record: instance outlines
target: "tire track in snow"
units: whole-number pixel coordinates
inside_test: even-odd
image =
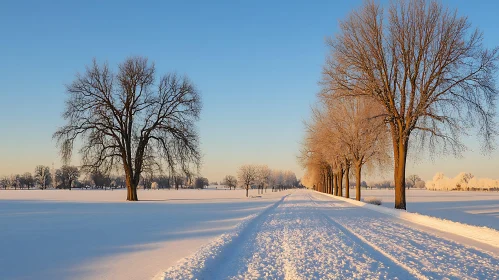
[[[329,219],[338,224],[367,244],[414,271],[427,279],[440,279],[444,278],[455,279],[499,279],[499,257],[493,254],[449,240],[415,228],[410,227],[407,223],[386,215],[358,207],[352,206],[345,206],[346,202],[334,202],[330,200],[322,202],[329,207],[328,215]],[[344,216],[345,211],[350,212]]]
[[[322,196],[302,191],[298,191],[278,202],[247,222],[243,223],[236,232],[223,235],[222,241],[206,248],[184,261],[184,265],[169,270],[162,279],[374,279],[451,278],[482,278],[493,279],[494,259],[487,259],[487,255],[471,255],[478,258],[479,264],[471,264],[472,270],[456,270],[454,266],[441,261],[437,264],[428,264],[436,261],[438,256],[442,257],[438,248],[416,246],[416,250],[408,245],[415,242],[419,244],[426,239],[436,247],[435,236],[422,236],[415,238],[417,230],[402,228],[393,219],[365,209],[350,207],[343,203],[324,200]],[[454,249],[461,249],[463,245],[457,244],[458,247],[443,247],[448,254]],[[440,265],[439,270],[435,270],[433,266]],[[439,253],[432,259],[432,252]],[[462,250],[457,250],[457,254],[463,254]],[[454,264],[463,265],[462,261]],[[394,227],[385,231],[390,225]],[[468,256],[466,260],[473,262]],[[401,233],[411,233],[406,236]],[[485,264],[485,268],[478,267]]]
[[[377,260],[385,259],[384,262],[387,263],[393,263],[393,265],[397,265],[405,270],[414,277],[418,279],[429,279],[417,271],[407,266],[403,263],[399,261],[391,255],[387,253],[383,250],[374,244],[370,242],[346,226],[334,221],[334,219],[327,217],[331,224],[337,227],[341,230],[346,234],[350,236],[352,240],[353,240],[368,250],[374,250],[373,255],[376,255],[376,251],[380,256],[378,256]]]
[[[329,222],[325,216],[318,212],[316,205],[311,199],[306,192],[296,192],[277,207],[268,212],[251,227],[247,227],[243,242],[234,243],[234,249],[224,255],[223,261],[217,262],[211,274],[202,274],[200,279],[347,279],[353,278],[358,279],[406,279],[411,278],[406,271],[395,265],[388,267],[385,261],[376,259],[377,255],[372,255],[372,250],[367,250],[356,242],[348,235]]]
[[[234,230],[224,234],[200,249],[192,256],[182,259],[174,266],[159,274],[153,278],[154,280],[167,279],[219,279],[217,278],[211,278],[210,275],[217,272],[219,264],[223,263],[226,256],[230,254],[234,247],[241,239],[245,239],[247,229],[250,228],[269,212],[278,207],[289,195],[288,194],[261,212],[250,216],[244,221],[237,225]]]
[[[366,251],[370,251],[373,256],[379,261],[383,261],[383,263],[392,265],[397,266],[406,271],[409,274],[404,276],[404,280],[412,277],[418,279],[428,279],[417,271],[411,268],[400,262],[392,256],[388,254],[374,244],[368,241],[360,235],[357,234],[347,227],[337,222],[333,219],[322,212],[320,214],[324,216],[327,221],[333,226],[337,228],[350,238],[354,242],[365,249]],[[309,195],[311,200],[318,206],[317,202]]]

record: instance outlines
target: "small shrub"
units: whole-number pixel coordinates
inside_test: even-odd
[[[364,199],[364,202],[367,203],[375,205],[382,205],[382,200],[380,198],[372,197],[368,197]]]

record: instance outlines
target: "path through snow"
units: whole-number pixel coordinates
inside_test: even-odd
[[[393,217],[362,208],[309,191],[296,191],[242,226],[234,237],[222,247],[218,247],[210,254],[204,251],[204,265],[190,269],[184,265],[175,266],[166,271],[161,278],[168,279],[307,279],[443,279],[499,279],[499,257],[490,252],[464,245],[435,235]]]

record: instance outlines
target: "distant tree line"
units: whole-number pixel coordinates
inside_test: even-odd
[[[272,192],[284,190],[291,188],[296,188],[301,186],[295,175],[292,171],[271,170],[267,165],[243,165],[238,170],[237,177],[233,175],[227,175],[222,182],[222,184],[230,189],[236,189],[238,186],[246,190],[246,197],[249,197],[249,189],[258,189],[258,194],[262,194],[268,190],[267,189],[271,188]]]
[[[407,176],[405,184],[406,188],[409,189],[413,188],[416,189],[425,189],[425,181],[424,181],[417,175],[413,174],[408,176]],[[372,188],[379,189],[393,189],[395,188],[395,184],[393,180],[382,180],[384,181],[372,182],[370,183],[365,185],[364,187],[374,189]]]
[[[64,189],[71,190],[75,188],[80,189],[100,189],[107,190],[126,188],[126,180],[125,175],[118,175],[106,173],[98,170],[90,171],[79,168],[75,166],[65,165],[58,169],[51,170],[48,166],[40,165],[35,168],[33,173],[27,172],[23,174],[16,174],[0,177],[0,189],[24,189],[28,190],[33,189]],[[195,178],[191,175],[156,175],[149,173],[145,173],[140,178],[138,187],[145,189],[168,189],[173,188],[177,190],[183,188],[204,188],[209,185],[208,179],[203,177],[197,177]]]

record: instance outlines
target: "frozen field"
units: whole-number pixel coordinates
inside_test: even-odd
[[[408,211],[455,221],[472,225],[490,227],[499,230],[499,192],[480,192],[458,191],[437,191],[419,190],[407,190],[407,207]],[[393,208],[394,202],[394,190],[363,190],[362,197],[375,197],[382,198],[383,206]]]
[[[49,190],[23,191],[0,191],[0,279],[147,279],[174,264],[179,259],[193,253],[201,246],[238,224],[245,218],[260,211],[279,200],[286,192],[274,193],[268,192],[260,198],[246,198],[243,190],[230,191],[226,190],[161,190],[139,191],[139,199],[146,200],[132,203],[125,202],[126,191]],[[250,195],[258,195],[256,191],[250,191]]]
[[[140,191],[139,198],[145,200],[135,203],[124,203],[125,191],[0,191],[0,279],[265,279],[443,279],[494,279],[499,277],[499,248],[416,224],[311,191],[301,190],[272,193],[268,192],[260,197],[244,198],[244,190],[197,190],[165,191]],[[417,204],[416,197],[423,203],[431,200],[426,191],[410,191],[409,208]],[[364,195],[383,196],[382,191],[366,191]],[[385,192],[384,203],[389,206],[389,192]],[[250,195],[257,196],[256,191],[250,191]]]

